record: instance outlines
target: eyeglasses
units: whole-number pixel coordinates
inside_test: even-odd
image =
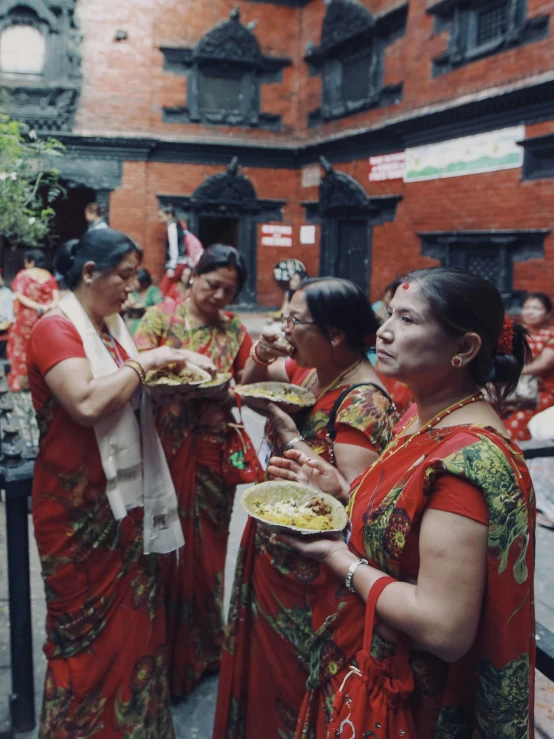
[[[288,325],[290,324],[294,327],[301,325],[316,325],[316,321],[301,321],[295,317],[288,314],[281,314],[281,322]]]

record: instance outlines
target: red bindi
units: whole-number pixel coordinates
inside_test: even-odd
[[[406,291],[407,290],[409,289],[410,284],[407,282],[406,282],[402,284],[402,289]]]

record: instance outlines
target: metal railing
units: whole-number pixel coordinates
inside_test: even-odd
[[[0,468],[0,482],[6,496],[6,516],[9,594],[12,692],[10,699],[10,708],[13,730],[20,732],[31,731],[35,726],[35,705],[29,555],[28,517],[34,462],[25,458],[25,451],[22,447],[15,429],[1,415],[10,409],[0,369],[0,426],[4,466]],[[537,623],[537,669],[554,683],[554,633]],[[554,457],[554,442],[540,442],[530,441],[520,443],[526,458]]]

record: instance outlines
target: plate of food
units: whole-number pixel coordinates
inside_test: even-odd
[[[297,412],[303,408],[309,408],[316,404],[316,398],[311,392],[297,385],[281,382],[259,382],[236,387],[235,391],[245,402],[248,406],[250,398],[254,402],[250,405],[256,410],[256,401],[264,401],[273,402],[283,410],[289,413]]]
[[[204,382],[196,387],[196,390],[199,395],[209,398],[213,395],[217,396],[228,389],[233,376],[230,372],[225,372],[223,373],[218,373],[208,381]]]
[[[153,394],[165,395],[183,392],[190,392],[192,389],[212,380],[211,374],[193,364],[187,363],[186,367],[180,371],[176,372],[170,368],[152,371],[146,374],[145,387]]]
[[[253,486],[244,491],[241,497],[241,504],[248,514],[276,533],[289,533],[303,535],[321,535],[335,537],[340,536],[348,524],[348,517],[344,505],[333,496],[301,483],[285,481],[268,481]]]

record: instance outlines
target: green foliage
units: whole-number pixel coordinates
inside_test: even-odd
[[[63,145],[54,139],[38,139],[36,134],[25,125],[0,111],[0,237],[6,238],[13,244],[21,243],[30,246],[39,246],[44,243],[49,232],[51,219],[54,215],[52,204],[64,191],[60,183],[59,171],[53,165],[54,158],[63,155],[64,149]]]

